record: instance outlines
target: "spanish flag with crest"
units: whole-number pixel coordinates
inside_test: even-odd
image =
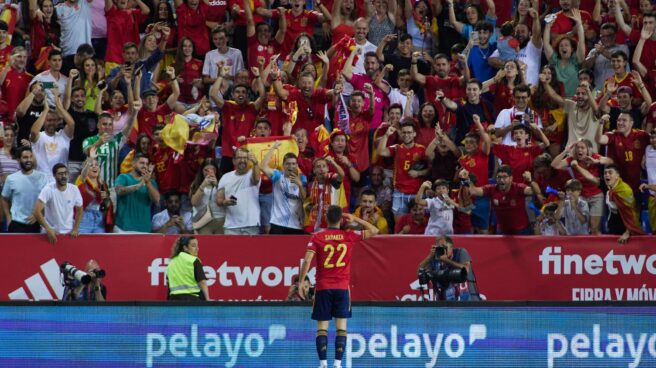
[[[242,145],[254,154],[258,161],[262,161],[277,140],[282,143],[276,150],[269,163],[269,167],[276,169],[282,169],[283,159],[286,154],[291,152],[298,156],[299,150],[297,143],[293,137],[285,136],[272,136],[268,137],[250,137],[246,139],[246,144]]]

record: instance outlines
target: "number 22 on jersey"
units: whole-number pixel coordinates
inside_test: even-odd
[[[339,243],[336,247],[331,244],[326,244],[323,248],[323,252],[327,255],[323,264],[323,268],[327,269],[344,267],[346,264],[343,260],[347,252],[348,248],[345,243]],[[333,263],[333,258],[337,256],[336,262]]]

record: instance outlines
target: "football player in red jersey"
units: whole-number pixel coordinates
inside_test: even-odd
[[[314,255],[317,254],[316,285],[316,294],[313,307],[312,319],[317,320],[317,329],[316,346],[320,361],[320,368],[327,368],[327,348],[328,342],[327,331],[330,320],[334,317],[336,326],[335,351],[335,361],[333,367],[341,367],[341,362],[346,345],[346,320],[351,317],[350,290],[349,291],[351,257],[353,248],[359,241],[378,234],[378,229],[373,225],[348,213],[342,213],[342,208],[338,206],[330,206],[327,211],[328,229],[315,233],[311,238],[309,242],[298,280],[304,280],[307,274]],[[350,222],[356,222],[365,228],[362,232],[358,231],[340,230],[340,224],[343,218]],[[299,287],[299,294],[303,300],[306,296],[304,289]]]

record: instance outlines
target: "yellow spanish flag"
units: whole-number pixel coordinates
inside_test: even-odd
[[[164,128],[160,134],[165,145],[182,155],[184,152],[186,144],[189,139],[189,126],[183,115],[174,114],[169,123]]]
[[[291,152],[298,156],[299,152],[298,146],[294,138],[286,136],[273,136],[269,137],[255,137],[247,138],[246,143],[243,147],[247,148],[251,152],[252,152],[259,161],[262,161],[277,140],[282,143],[276,150],[271,159],[269,165],[271,168],[278,169],[282,168],[283,159],[286,154]]]

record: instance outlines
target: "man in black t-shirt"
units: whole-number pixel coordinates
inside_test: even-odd
[[[89,110],[85,109],[86,99],[86,92],[84,88],[80,87],[74,87],[71,92],[69,112],[75,122],[74,136],[70,143],[68,162],[69,175],[69,181],[73,184],[80,174],[85,157],[82,148],[82,143],[86,138],[97,134],[97,114]]]
[[[30,86],[30,91],[17,107],[15,113],[19,130],[17,136],[17,142],[20,147],[22,140],[29,140],[30,131],[33,124],[39,117],[43,109],[43,105],[45,102],[45,93],[41,83],[37,82]]]

